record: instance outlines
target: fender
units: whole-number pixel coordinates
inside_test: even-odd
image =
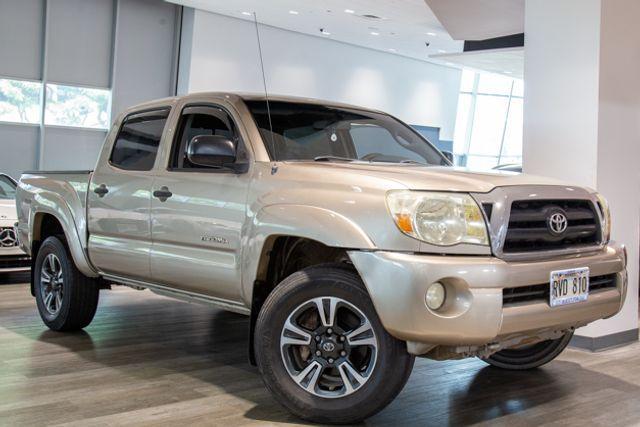
[[[29,214],[29,242],[33,242],[36,216],[44,214],[49,214],[55,217],[62,226],[68,245],[71,255],[76,266],[83,274],[89,277],[98,277],[98,274],[92,265],[85,250],[85,245],[80,236],[86,235],[86,219],[84,216],[85,210],[80,208],[81,214],[79,218],[80,224],[77,224],[71,208],[65,200],[58,194],[51,192],[45,192],[41,191],[34,194],[34,199]]]
[[[351,249],[374,250],[376,246],[369,236],[355,223],[343,215],[327,209],[311,206],[292,204],[278,204],[267,206],[258,211],[254,218],[246,235],[242,257],[242,296],[245,303],[250,306],[252,302],[253,287],[265,242],[272,236],[292,236],[311,239],[320,242],[327,246]]]

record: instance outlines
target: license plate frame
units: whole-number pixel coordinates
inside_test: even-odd
[[[589,294],[589,266],[569,269],[551,271],[549,278],[549,305],[552,307],[559,307],[587,301]]]

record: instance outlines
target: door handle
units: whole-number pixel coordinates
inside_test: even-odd
[[[105,196],[109,191],[106,185],[104,184],[100,184],[98,187],[94,188],[94,193],[95,193],[101,198]]]
[[[158,190],[153,191],[153,196],[157,198],[162,202],[164,202],[169,198],[172,196],[172,192],[165,186],[163,186]]]

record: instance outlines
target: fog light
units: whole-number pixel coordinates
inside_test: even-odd
[[[428,287],[425,297],[426,306],[432,310],[437,310],[442,307],[445,301],[446,297],[446,291],[444,286],[440,282],[436,282]]]

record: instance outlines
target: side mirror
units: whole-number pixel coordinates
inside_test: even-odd
[[[236,143],[226,137],[219,135],[199,135],[192,138],[189,143],[187,149],[187,157],[190,162],[196,165],[201,166],[215,168],[221,168],[234,163],[236,159]]]
[[[452,152],[446,151],[442,151],[442,153],[445,157],[446,158],[453,164],[454,162],[454,156]]]

